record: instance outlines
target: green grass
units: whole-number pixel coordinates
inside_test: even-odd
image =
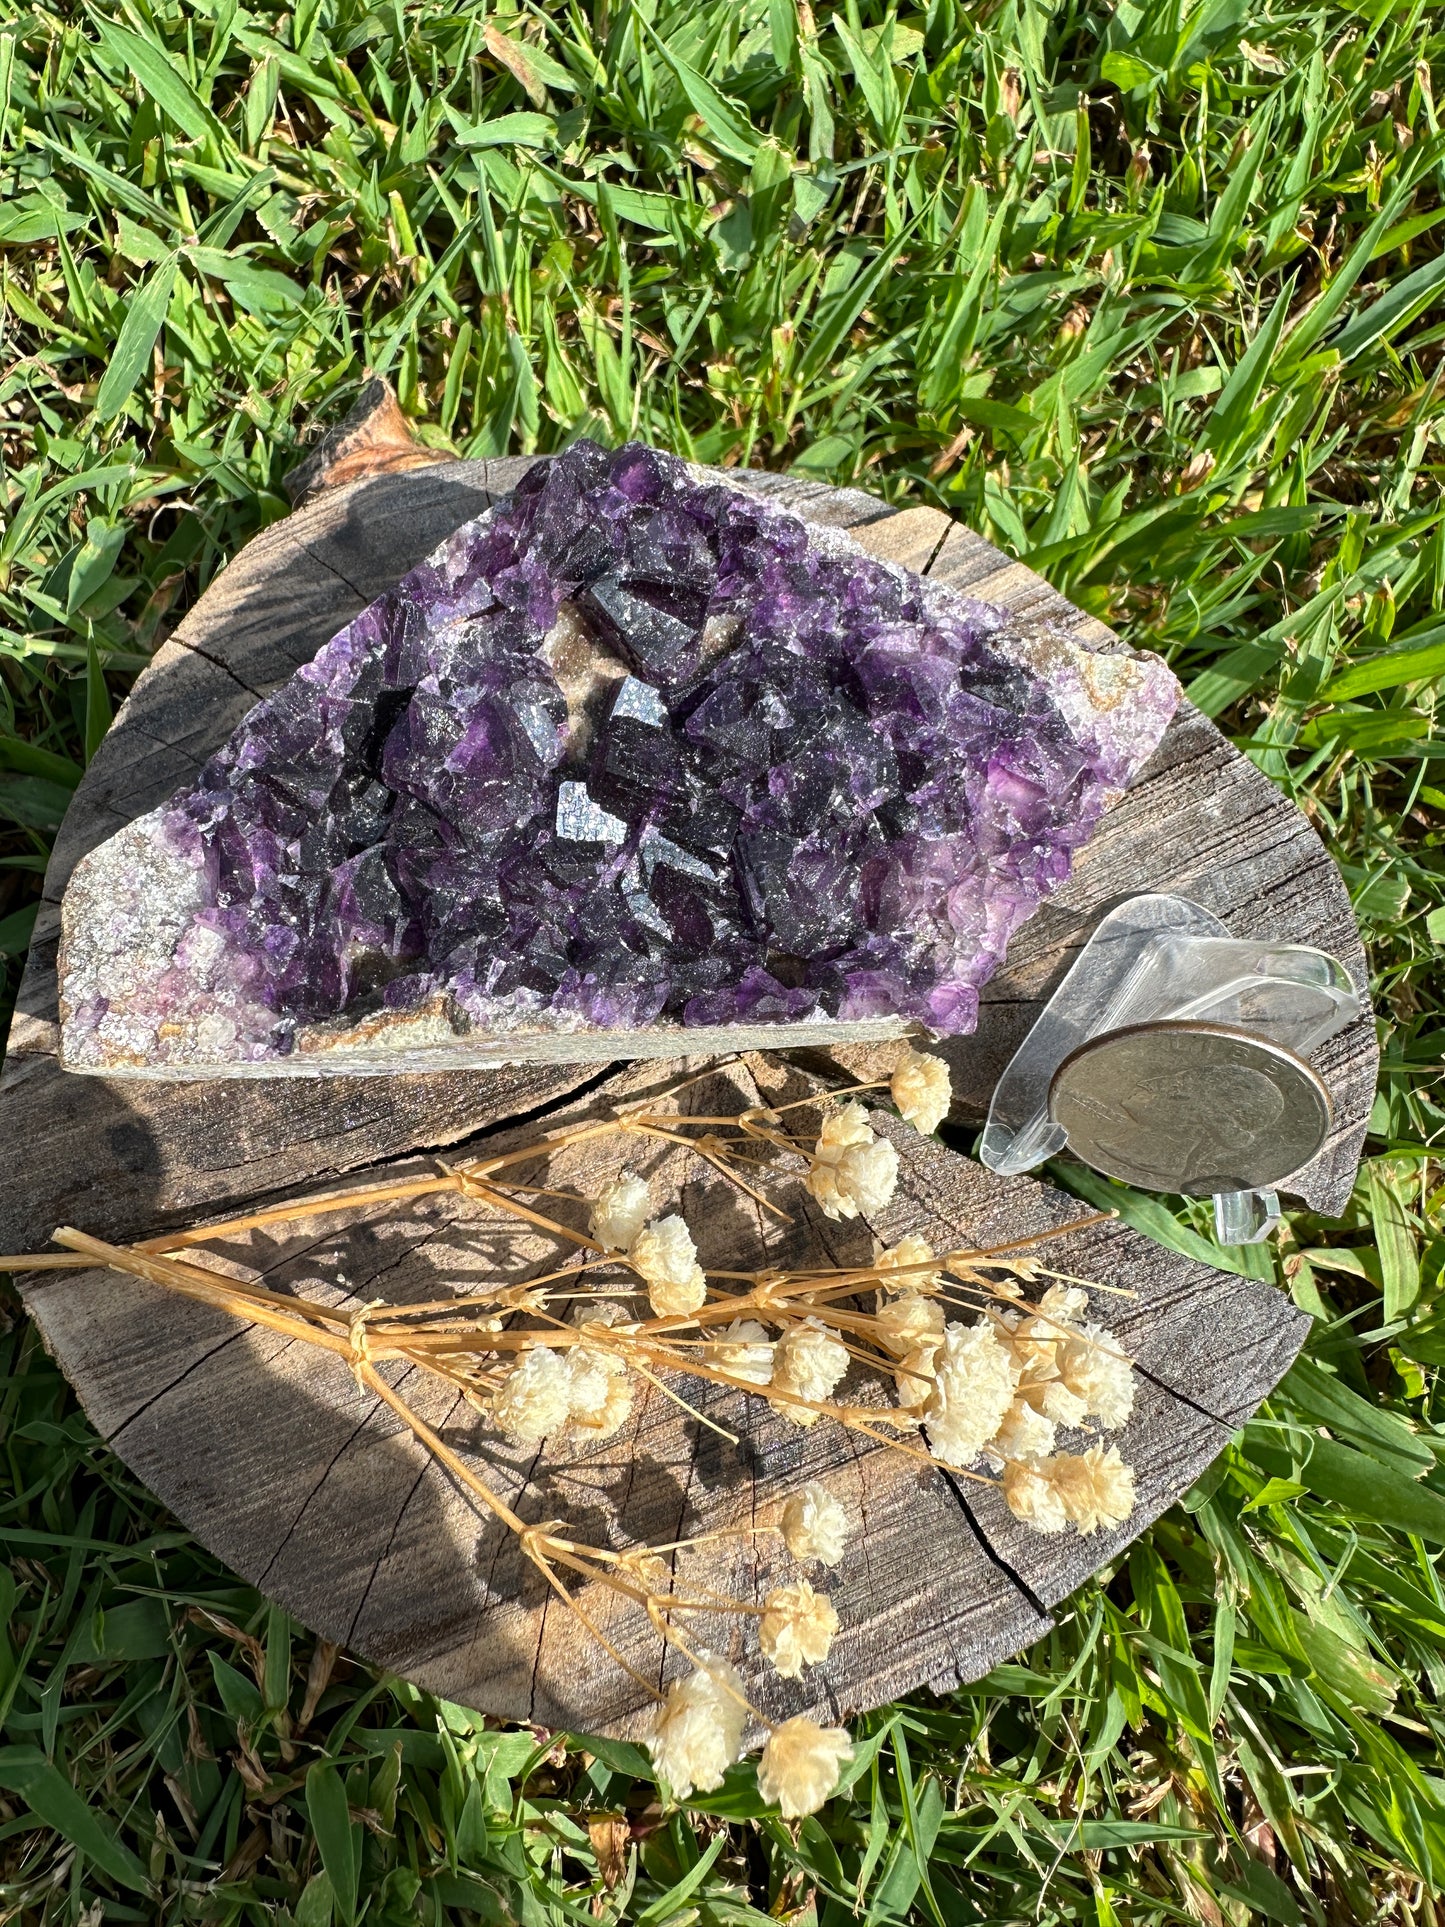
[[[1297,1218],[1278,1256],[1247,1254],[1317,1318],[1307,1360],[1189,1499],[1078,1599],[1051,1638],[974,1689],[873,1715],[852,1788],[801,1829],[761,1816],[747,1771],[717,1800],[666,1813],[635,1750],[503,1731],[327,1653],[194,1546],[100,1445],[23,1321],[3,1341],[0,1918],[30,1921],[386,1921],[732,1923],[762,1916],[934,1922],[1436,1922],[1445,1885],[1445,1199],[1440,1170],[1445,753],[1434,719],[1445,670],[1445,149],[1433,89],[1445,75],[1445,8],[1378,1],[934,1],[898,15],[879,0],[493,0],[299,0],[143,0],[27,12],[0,1],[0,939],[12,995],[50,837],[127,681],[227,557],[286,505],[279,481],[308,434],[344,410],[369,368],[387,372],[424,439],[476,456],[637,434],[708,462],[795,468],[957,513],[1181,671],[1193,697],[1310,814],[1342,866],[1371,946],[1386,1062],[1364,1172],[1341,1224]],[[1199,1211],[1114,1195],[1146,1230],[1198,1249]]]

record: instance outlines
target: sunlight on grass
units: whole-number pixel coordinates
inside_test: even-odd
[[[1445,756],[1435,718],[1445,671],[1444,143],[1433,88],[1445,65],[1445,11],[1420,4],[1064,4],[786,0],[306,1],[138,0],[124,7],[0,12],[0,949],[13,999],[51,837],[129,679],[246,537],[287,510],[280,477],[373,369],[388,374],[425,441],[478,457],[637,434],[704,462],[784,468],[948,509],[1180,671],[1192,696],[1307,813],[1340,861],[1372,950],[1386,1061],[1364,1172],[1341,1225],[1296,1216],[1281,1251],[1228,1255],[1278,1281],[1318,1320],[1306,1359],[1190,1497],[1072,1605],[1057,1632],[977,1687],[865,1719],[850,1791],[796,1830],[762,1814],[750,1768],[686,1815],[665,1815],[638,1749],[504,1731],[336,1658],[197,1550],[100,1446],[28,1327],[8,1333],[0,1392],[11,1495],[0,1501],[8,1643],[0,1646],[0,1915],[87,1924],[157,1917],[222,1922],[641,1920],[844,1920],[1429,1921],[1445,1882],[1445,1411],[1445,1199],[1438,1162],[1445,895]],[[1154,1236],[1206,1250],[1205,1213],[1107,1189]]]

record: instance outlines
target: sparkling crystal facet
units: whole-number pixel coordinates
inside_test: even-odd
[[[250,714],[160,819],[158,851],[179,901],[173,947],[115,995],[72,995],[66,1020],[69,1056],[97,1060],[117,1041],[157,1061],[201,1020],[236,1059],[284,1056],[305,1026],[342,1016],[444,1007],[452,1027],[573,1029],[904,1016],[946,1034],[974,1027],[978,994],[1017,926],[1064,877],[1108,799],[1156,743],[1178,696],[1171,676],[1148,658],[1094,657],[1057,638],[1026,646],[1001,612],[935,587],[638,444],[610,453],[583,441],[530,471],[512,496],[450,539]]]

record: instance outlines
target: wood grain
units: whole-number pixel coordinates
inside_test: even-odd
[[[837,1425],[797,1429],[758,1400],[683,1377],[678,1389],[744,1443],[732,1446],[648,1391],[623,1435],[585,1451],[525,1453],[497,1441],[445,1386],[390,1368],[403,1393],[527,1520],[566,1517],[573,1535],[615,1547],[770,1521],[803,1478],[827,1482],[857,1521],[855,1548],[828,1583],[844,1627],[827,1667],[794,1684],[765,1674],[735,1620],[707,1621],[698,1635],[740,1664],[763,1711],[848,1716],[927,1681],[940,1688],[977,1677],[1051,1625],[1049,1609],[1180,1494],[1289,1363],[1307,1322],[1270,1288],[1214,1272],[1112,1224],[1047,1247],[1048,1261],[1138,1294],[1097,1300],[1100,1312],[1149,1373],[1120,1447],[1140,1472],[1140,1506],[1126,1528],[1099,1539],[1041,1539],[1016,1526],[989,1485],[941,1474]],[[47,1343],[66,1363],[95,1425],[135,1470],[217,1554],[318,1631],[452,1699],[504,1716],[621,1734],[634,1731],[648,1699],[544,1592],[505,1531],[460,1492],[339,1360],[111,1273],[32,1280],[27,1298]],[[794,1176],[775,1187],[796,1221],[780,1228],[696,1159],[670,1146],[628,1161],[648,1178],[656,1206],[681,1205],[709,1266],[868,1261],[874,1240],[921,1228],[941,1247],[1016,1237],[1077,1219],[1078,1203],[1024,1178],[1003,1183],[905,1127],[879,1117],[904,1159],[896,1201],[877,1223],[833,1224],[817,1216]],[[373,1208],[356,1227],[316,1218],[226,1245],[225,1257],[260,1272],[270,1286],[344,1304],[427,1299],[500,1274],[520,1280],[556,1264],[558,1245],[451,1195],[413,1208]],[[715,1071],[684,1094],[685,1107],[709,1113],[816,1092],[817,1082],[776,1060],[754,1059]],[[689,1556],[679,1573],[753,1603],[794,1568],[772,1539]],[[676,1669],[640,1613],[591,1587],[581,1603],[647,1678]],[[586,1195],[620,1168],[624,1147],[613,1138],[554,1154],[540,1182]],[[555,1121],[658,1086],[657,1066],[632,1065]],[[854,1370],[849,1393],[868,1398],[867,1375]]]
[[[205,1085],[117,1084],[62,1074],[55,1059],[54,955],[59,897],[77,857],[188,780],[257,696],[275,688],[331,634],[526,469],[515,461],[429,464],[322,491],[250,544],[208,589],[139,681],[80,786],[57,845],[0,1086],[0,1128],[13,1153],[0,1207],[0,1249],[39,1248],[60,1221],[115,1239],[383,1168],[427,1149],[498,1142],[660,1078],[659,1067]],[[541,1596],[514,1552],[339,1363],[111,1273],[29,1279],[25,1297],[100,1431],[203,1541],[319,1631],[450,1696],[495,1712],[620,1733],[636,1724],[640,1696]],[[804,1476],[823,1476],[858,1514],[863,1534],[835,1589],[845,1628],[824,1679],[759,1687],[769,1711],[854,1711],[926,1681],[942,1686],[977,1676],[1048,1627],[1050,1610],[1125,1537],[1041,1541],[1022,1533],[989,1490],[941,1477],[831,1426],[799,1432],[755,1401],[692,1384],[693,1401],[748,1437],[737,1455],[654,1394],[640,1401],[631,1432],[572,1460],[491,1451],[447,1395],[422,1389],[418,1406],[536,1516],[559,1512],[621,1539],[759,1518]],[[1324,944],[1363,982],[1362,955],[1343,885],[1307,822],[1205,719],[1188,711],[1081,857],[1067,886],[1026,925],[986,996],[978,1036],[948,1046],[962,1118],[981,1118],[993,1080],[1104,907],[1139,887],[1184,889],[1236,930]],[[1064,1265],[1136,1292],[1104,1303],[1148,1377],[1124,1450],[1142,1474],[1133,1532],[1177,1497],[1289,1363],[1304,1323],[1276,1293],[1178,1257],[1115,1225],[1073,1235]],[[547,1257],[453,1200],[420,1213],[378,1213],[344,1235],[320,1220],[234,1254],[285,1286],[358,1299],[445,1289],[481,1262],[536,1269]],[[1122,645],[1037,578],[931,508],[895,512],[873,496],[767,474],[729,476],[816,521],[850,528],[866,546],[1107,648]],[[1005,1181],[902,1131],[903,1182],[885,1223],[800,1226],[842,1262],[913,1228],[944,1242],[991,1238],[1072,1218],[1076,1204],[1026,1179]],[[1335,1136],[1296,1188],[1320,1210],[1339,1210],[1349,1193],[1374,1085],[1374,1029],[1365,1021],[1321,1054],[1336,1106]],[[651,1173],[657,1198],[675,1190],[718,1261],[755,1262],[778,1238],[707,1179],[662,1158]],[[804,1068],[774,1058],[722,1073],[735,1095],[812,1089]],[[653,1635],[602,1601],[609,1634],[658,1666]],[[740,1554],[717,1575],[755,1593],[770,1569]],[[836,1082],[847,1053],[833,1053],[820,1070]]]
[[[0,1243],[17,1250],[43,1239],[56,1221],[92,1212],[95,1223],[121,1236],[199,1208],[348,1171],[419,1146],[437,1146],[561,1096],[595,1076],[586,1066],[439,1074],[289,1085],[287,1094],[233,1080],[223,1108],[184,1088],[68,1078],[56,1064],[55,954],[60,894],[77,858],[189,779],[259,694],[270,692],[355,613],[527,470],[526,457],[489,462],[443,462],[328,490],[251,542],[202,596],[134,688],[80,787],[55,847],[0,1083],[0,1115],[24,1116],[19,1167],[0,1205]],[[1015,937],[1007,965],[987,988],[977,1035],[948,1045],[962,1120],[981,1121],[997,1076],[1103,909],[1137,888],[1174,889],[1199,898],[1240,935],[1268,934],[1332,949],[1363,986],[1366,966],[1343,882],[1305,818],[1203,718],[1186,710],[1132,790],[1081,854],[1070,880]],[[927,507],[895,513],[875,497],[780,475],[732,472],[727,478],[817,521],[848,527],[871,550],[1068,627],[1089,645],[1117,644],[1107,631],[975,534]],[[1319,1211],[1342,1210],[1356,1169],[1378,1067],[1373,1024],[1364,1018],[1320,1053],[1337,1112],[1330,1143],[1292,1188]]]

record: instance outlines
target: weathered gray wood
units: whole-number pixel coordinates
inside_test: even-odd
[[[31,1245],[84,1202],[119,1235],[195,1207],[345,1170],[419,1146],[438,1145],[579,1085],[587,1067],[397,1078],[380,1094],[358,1078],[289,1098],[233,1081],[223,1110],[176,1090],[68,1079],[56,1066],[54,954],[60,893],[79,855],[187,781],[257,695],[273,689],[356,612],[526,471],[525,457],[484,463],[444,462],[324,491],[298,513],[258,535],[205,593],[135,688],[81,786],[58,840],[0,1082],[0,1109],[24,1101],[22,1168],[0,1204],[0,1244]],[[988,988],[977,1035],[948,1046],[962,1117],[980,1121],[996,1077],[1103,908],[1139,887],[1180,889],[1199,898],[1242,934],[1271,934],[1332,949],[1363,984],[1365,964],[1343,882],[1304,817],[1206,721],[1191,711],[1180,717],[1132,792],[1107,818],[1066,885],[1016,936],[1007,965]],[[872,550],[1067,625],[1091,646],[1111,640],[1105,629],[970,531],[927,507],[895,514],[873,496],[782,476],[733,472],[728,478],[814,519],[848,527]],[[1327,1045],[1320,1058],[1337,1110],[1329,1145],[1292,1189],[1318,1210],[1339,1211],[1349,1194],[1373,1094],[1378,1052],[1368,1018]],[[79,1120],[106,1151],[100,1172],[75,1157]]]
[[[940,1687],[976,1677],[1048,1628],[1048,1610],[1180,1494],[1289,1363],[1306,1323],[1275,1291],[1172,1255],[1124,1228],[1108,1224],[1047,1247],[1047,1261],[1138,1294],[1097,1300],[1097,1310],[1150,1374],[1120,1446],[1140,1475],[1140,1506],[1126,1528],[1100,1539],[1042,1539],[1017,1526],[990,1487],[940,1474],[833,1424],[800,1431],[757,1400],[684,1378],[684,1395],[745,1442],[735,1449],[650,1392],[621,1436],[580,1453],[520,1452],[496,1441],[448,1389],[391,1369],[406,1396],[526,1519],[565,1517],[574,1535],[614,1546],[766,1521],[805,1477],[828,1482],[859,1522],[855,1547],[828,1584],[844,1626],[827,1667],[798,1684],[766,1676],[735,1623],[716,1620],[699,1636],[743,1665],[758,1704],[773,1717],[811,1709],[835,1718],[881,1703],[926,1680]],[[65,1361],[94,1422],[131,1466],[216,1553],[319,1631],[449,1697],[500,1715],[616,1733],[633,1731],[646,1698],[544,1593],[506,1533],[469,1503],[340,1361],[127,1278],[98,1273],[31,1280],[26,1296],[48,1345]],[[794,1181],[776,1187],[797,1222],[780,1229],[687,1153],[601,1141],[554,1155],[541,1182],[586,1194],[627,1161],[647,1174],[657,1203],[680,1202],[710,1266],[736,1268],[791,1262],[866,1262],[874,1241],[921,1228],[940,1248],[1010,1238],[1078,1218],[1078,1204],[1025,1178],[1003,1183],[902,1126],[887,1124],[905,1162],[896,1201],[876,1224],[823,1221]],[[319,1218],[226,1246],[225,1256],[262,1271],[269,1285],[340,1303],[428,1299],[499,1271],[517,1280],[551,1268],[559,1255],[550,1238],[501,1226],[490,1210],[449,1196],[420,1206],[373,1208],[358,1228]],[[685,1093],[686,1108],[709,1113],[819,1088],[777,1061],[753,1060],[718,1071]],[[793,1568],[766,1540],[695,1555],[684,1572],[752,1602]],[[663,1665],[660,1644],[639,1613],[592,1589],[582,1601],[627,1657],[650,1677]],[[660,1085],[656,1067],[634,1065],[556,1121]],[[849,1393],[866,1398],[866,1375],[854,1371]]]
[[[462,522],[488,507],[494,470],[505,488],[516,480],[516,464],[447,463],[336,490],[255,538],[205,592],[138,681],[87,772],[58,837],[0,1077],[0,1124],[16,1151],[0,1200],[0,1248],[27,1249],[45,1241],[55,1223],[77,1219],[124,1237],[222,1202],[353,1169],[412,1147],[446,1145],[493,1122],[546,1104],[597,1077],[589,1067],[531,1067],[479,1077],[461,1072],[370,1079],[306,1080],[283,1099],[239,1081],[216,1087],[152,1087],[70,1077],[58,1066],[55,967],[59,901],[73,865],[89,849],[186,783],[258,697],[277,687],[329,637]]]
[[[1157,752],[1076,859],[1070,878],[1013,937],[1005,966],[985,988],[977,1033],[939,1046],[953,1073],[957,1117],[981,1123],[999,1076],[1098,920],[1116,901],[1144,889],[1188,895],[1215,913],[1234,934],[1315,945],[1340,958],[1361,990],[1368,990],[1367,965],[1344,880],[1305,816],[1206,718],[1186,702]],[[1011,561],[976,534],[929,509],[917,509],[857,533],[866,546],[915,568],[934,542],[927,572],[953,586],[1066,629],[1087,647],[1118,648],[1118,639],[1019,563]],[[1325,1214],[1343,1211],[1354,1182],[1379,1069],[1374,1020],[1367,1014],[1321,1048],[1317,1060],[1334,1102],[1334,1126],[1320,1155],[1289,1182],[1288,1193]],[[866,1054],[839,1050],[839,1062],[865,1065]]]
[[[328,489],[251,543],[202,597],[134,691],[80,789],[57,846],[0,1087],[0,1124],[13,1158],[0,1203],[0,1249],[38,1248],[58,1221],[119,1238],[457,1143],[586,1099],[598,1080],[584,1069],[266,1084],[146,1085],[67,1077],[55,1063],[54,953],[58,897],[77,857],[190,778],[243,712],[528,464],[433,462]],[[32,1280],[27,1299],[99,1428],[200,1537],[317,1629],[454,1697],[552,1722],[625,1731],[637,1710],[623,1678],[545,1604],[514,1556],[338,1363],[113,1274]],[[827,1674],[838,1708],[874,1705],[918,1683],[971,1679],[1048,1627],[1048,1612],[1125,1537],[1056,1541],[1025,1535],[990,1491],[940,1477],[830,1426],[800,1433],[749,1401],[753,1461],[733,1466],[718,1443],[654,1395],[641,1402],[632,1430],[573,1463],[504,1466],[500,1475],[528,1504],[622,1533],[665,1538],[765,1506],[804,1476],[825,1476],[865,1517],[866,1535],[835,1587],[845,1627]],[[1202,718],[1188,712],[1084,853],[1066,887],[1022,930],[985,1003],[978,1036],[947,1047],[964,1116],[980,1117],[997,1073],[1106,904],[1139,887],[1185,889],[1239,930],[1323,943],[1363,979],[1363,960],[1342,883],[1303,817]],[[1057,1254],[1064,1268],[1132,1287],[1137,1298],[1104,1301],[1107,1316],[1150,1376],[1124,1450],[1142,1474],[1136,1529],[1178,1495],[1290,1361],[1302,1323],[1278,1295],[1174,1256],[1116,1226],[1078,1234]],[[780,476],[730,475],[814,520],[850,527],[867,547],[1058,624],[1096,648],[1120,644],[1036,577],[930,508],[894,512],[876,498]],[[386,1215],[345,1236],[319,1222],[260,1254],[272,1278],[355,1298],[404,1296],[464,1274],[486,1216],[449,1200],[446,1210]],[[870,1237],[923,1228],[938,1244],[1003,1236],[1077,1214],[1075,1204],[1024,1179],[1004,1183],[904,1131],[905,1178],[885,1224],[811,1227],[840,1261],[868,1254]],[[1349,1191],[1374,1084],[1373,1030],[1365,1022],[1323,1054],[1338,1117],[1332,1145],[1297,1187],[1318,1209],[1338,1209]],[[685,1207],[694,1223],[716,1221],[714,1261],[763,1248],[760,1222],[690,1178]],[[458,1440],[473,1439],[472,1416],[427,1393],[420,1408]],[[689,1393],[726,1423],[744,1402],[693,1383]],[[765,1704],[797,1711],[812,1690],[771,1685]],[[772,1061],[755,1073],[797,1092],[803,1073]],[[662,1075],[639,1065],[591,1098]],[[749,1589],[766,1581],[744,1558],[735,1575]],[[541,1256],[518,1246],[509,1261],[537,1268]],[[607,1619],[624,1642],[644,1632]]]

